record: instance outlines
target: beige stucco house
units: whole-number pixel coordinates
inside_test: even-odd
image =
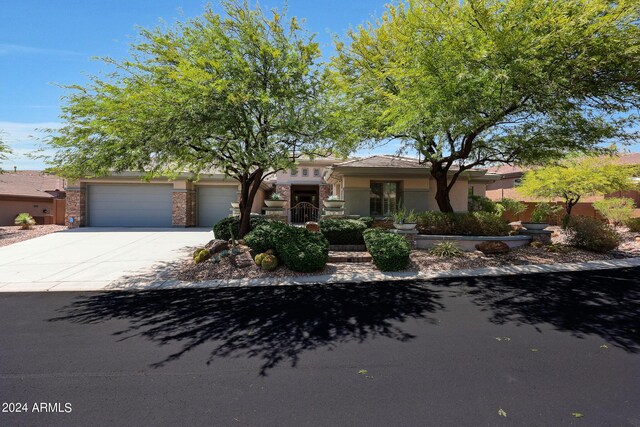
[[[323,208],[322,201],[334,194],[345,201],[344,214],[378,217],[388,216],[400,206],[418,211],[436,210],[435,193],[435,181],[430,176],[428,168],[413,158],[382,155],[346,160],[330,158],[300,159],[294,169],[279,172],[262,184],[252,208],[253,213],[264,213],[264,199],[277,192],[286,202],[284,213],[290,222],[300,222],[300,218],[317,220]],[[84,179],[67,185],[67,222],[69,226],[96,226],[209,227],[232,213],[231,203],[238,200],[239,185],[235,180],[218,173],[203,175],[196,182],[188,174],[172,180],[155,179],[145,183],[137,173],[122,173],[103,178]],[[486,170],[470,170],[463,175],[454,186],[451,196],[455,211],[467,211],[468,194],[485,195],[486,184],[498,180],[500,175],[488,174]],[[300,206],[312,207],[312,214],[298,215],[296,210]]]
[[[65,184],[64,180],[56,176],[33,170],[26,170],[22,171],[6,171],[0,175],[0,226],[13,225],[16,216],[20,213],[28,213],[35,219],[37,224],[64,224],[65,218],[65,194],[64,190]]]

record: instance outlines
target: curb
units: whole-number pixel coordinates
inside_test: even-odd
[[[146,290],[218,288],[262,286],[284,286],[339,283],[344,284],[386,282],[393,281],[398,282],[414,280],[430,280],[444,278],[491,277],[561,272],[595,271],[622,268],[640,267],[640,257],[623,259],[590,261],[586,262],[512,266],[483,268],[434,272],[383,272],[342,275],[325,275],[301,276],[290,278],[230,279],[223,279],[195,282],[172,280],[161,280],[126,284],[98,282],[76,283],[57,282],[53,283],[43,283],[39,287],[37,282],[30,284],[0,284],[0,293],[7,292],[56,292],[73,291],[77,292],[92,291],[142,291]]]
[[[389,272],[369,273],[357,275],[321,275],[296,277],[291,279],[281,278],[241,279],[222,279],[198,282],[185,282],[174,280],[129,286],[108,288],[104,290],[133,290],[156,289],[203,288],[216,288],[262,286],[284,286],[335,283],[350,283],[425,280],[444,278],[484,277],[561,272],[593,271],[622,268],[640,267],[640,257],[615,260],[602,260],[585,262],[496,267],[482,268],[428,273],[398,272]]]

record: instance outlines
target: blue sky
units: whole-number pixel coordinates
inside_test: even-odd
[[[25,154],[39,147],[38,138],[44,136],[38,129],[59,127],[60,99],[66,92],[55,84],[85,84],[88,76],[107,70],[104,64],[91,58],[107,56],[124,59],[128,54],[128,45],[137,35],[137,26],[154,27],[162,20],[168,23],[200,15],[208,2],[199,0],[66,0],[47,1],[38,0],[17,0],[4,2],[2,9],[4,19],[0,29],[0,131],[16,154],[0,164],[1,169],[42,169],[45,165],[39,160],[28,159]],[[381,15],[388,0],[288,0],[288,15],[306,19],[306,28],[316,34],[326,58],[334,52],[330,34],[344,34],[349,27],[354,26]],[[280,7],[285,3],[279,0],[265,0],[260,2],[263,8]],[[393,153],[396,147],[391,144],[374,151]],[[640,144],[627,149],[639,152]],[[221,8],[214,3],[215,10]]]
[[[4,2],[2,9],[4,19],[0,31],[0,129],[3,133],[2,138],[17,152],[8,160],[0,163],[1,168],[38,169],[45,167],[41,161],[28,159],[24,154],[38,147],[37,138],[43,136],[37,129],[59,127],[60,99],[66,92],[55,84],[85,84],[88,76],[106,70],[105,65],[91,58],[106,56],[123,59],[128,53],[128,45],[137,34],[136,26],[154,27],[162,20],[171,23],[200,15],[209,2],[197,0],[61,0],[52,1],[30,0]],[[325,55],[330,57],[332,50],[331,33],[344,34],[349,27],[360,24],[384,11],[385,0],[288,0],[288,15],[306,19],[307,29],[316,34]],[[285,3],[280,1],[260,1],[263,8],[280,7]],[[216,10],[221,9],[214,3]]]

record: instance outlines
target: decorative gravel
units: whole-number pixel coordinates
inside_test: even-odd
[[[0,226],[0,247],[27,240],[63,230],[67,229],[67,226],[55,225],[36,225],[28,230],[23,230],[18,226]]]
[[[443,258],[434,256],[424,249],[411,251],[409,271],[417,271],[429,272],[490,267],[499,267],[511,265],[532,265],[582,262],[640,256],[640,233],[631,233],[624,229],[618,229],[622,236],[623,242],[616,251],[602,254],[572,248],[566,245],[566,238],[560,228],[553,228],[554,233],[552,240],[557,251],[551,253],[544,248],[527,247],[512,249],[509,253],[500,255],[485,255],[480,252],[465,252],[461,257]],[[311,275],[338,274],[361,274],[379,271],[372,263],[328,263],[323,270],[311,273],[301,273],[293,272],[282,266],[271,272],[263,270],[254,264],[241,270],[236,268],[229,258],[223,258],[218,264],[208,261],[197,265],[189,258],[166,267],[164,277],[186,281],[199,281],[219,279],[242,279],[295,277]]]
[[[374,272],[378,270],[370,263],[357,264],[343,263],[328,263],[323,270],[310,273],[304,273],[294,272],[281,265],[275,271],[266,271],[254,264],[248,267],[241,269],[234,266],[228,257],[215,264],[211,260],[198,264],[194,264],[191,258],[168,267],[168,269],[173,273],[168,276],[171,278],[186,281],[199,281],[219,279],[239,279],[272,278],[298,277],[302,276],[326,274],[347,274],[351,272],[362,274],[369,271]],[[243,249],[248,252],[248,247]]]

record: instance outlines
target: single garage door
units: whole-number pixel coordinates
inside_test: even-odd
[[[223,218],[230,215],[231,203],[237,200],[237,186],[229,187],[198,187],[197,195],[198,199],[198,225],[204,227],[211,227]]]
[[[89,185],[87,197],[88,211],[88,225],[93,226],[147,227],[172,227],[172,185],[142,184],[144,185]]]

